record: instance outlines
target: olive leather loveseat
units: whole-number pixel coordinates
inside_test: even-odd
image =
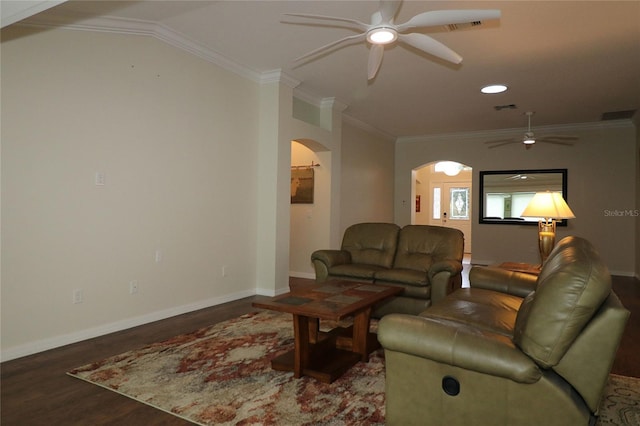
[[[556,246],[543,266],[538,277],[494,268],[474,267],[470,273],[470,288],[460,288],[417,316],[397,314],[387,315],[379,321],[378,338],[385,351],[386,375],[386,421],[388,425],[520,425],[569,426],[594,424],[612,365],[629,314],[612,290],[609,271],[590,243],[580,237],[566,237]]]
[[[345,230],[340,250],[319,250],[312,253],[311,259],[315,268],[316,282],[323,282],[330,279],[342,279],[401,286],[404,292],[376,307],[373,316],[378,317],[393,312],[398,313],[417,314],[461,285],[461,278],[464,238],[461,231],[445,227],[422,225],[408,225],[401,228],[393,223],[359,223],[351,226]]]

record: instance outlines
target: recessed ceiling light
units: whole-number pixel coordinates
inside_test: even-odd
[[[494,84],[496,85],[490,85],[486,86],[481,89],[481,92],[487,94],[492,94],[501,93],[507,90],[508,89],[506,85],[498,84]]]

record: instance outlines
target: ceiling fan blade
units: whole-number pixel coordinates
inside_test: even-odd
[[[502,146],[515,143],[521,143],[521,142],[513,140],[511,140],[509,141],[497,143],[488,147],[490,149],[491,149]]]
[[[547,139],[567,140],[575,140],[579,139],[579,138],[575,136],[561,135],[547,135],[542,138]]]
[[[495,19],[499,19],[502,11],[493,9],[488,10],[452,10],[430,11],[416,15],[407,22],[397,26],[397,31],[402,32],[414,28],[443,25],[469,23],[471,22]]]
[[[384,45],[372,45],[369,56],[368,65],[368,80],[372,80],[376,75],[382,62],[384,50]]]
[[[299,17],[320,20],[331,21],[335,23],[340,26],[346,27],[363,31],[367,31],[369,29],[369,25],[354,19],[337,17],[326,16],[324,15],[308,14],[288,13],[284,13],[283,15],[295,17]],[[298,22],[292,22],[295,23],[300,23]]]
[[[294,62],[298,62],[302,60],[321,53],[348,41],[361,41],[366,38],[366,34],[362,33],[364,34],[359,34],[351,36],[345,37],[336,41],[330,43],[313,50],[295,59],[294,58]]]
[[[381,22],[378,23],[393,23],[396,15],[402,2],[398,0],[380,0],[380,7],[378,12],[375,12],[380,15]],[[374,19],[372,18],[372,24]]]
[[[456,64],[459,64],[463,58],[455,52],[440,42],[424,34],[412,33],[408,34],[399,34],[398,39],[403,42],[408,44],[424,52]]]
[[[548,139],[544,138],[541,138],[537,139],[537,142],[547,143],[551,144],[568,146],[572,146],[574,145],[572,142],[558,141]]]
[[[499,140],[491,141],[486,141],[485,144],[490,145],[496,143],[516,142],[520,142],[519,140],[513,139],[497,139]]]

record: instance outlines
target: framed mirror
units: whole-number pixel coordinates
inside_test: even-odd
[[[517,170],[481,171],[479,175],[479,191],[480,197],[478,210],[480,223],[493,224],[526,225],[537,225],[540,218],[524,218],[520,215],[536,192],[550,191],[562,193],[563,198],[567,201],[567,169],[542,169],[538,170]],[[567,219],[557,220],[557,226],[567,226]]]

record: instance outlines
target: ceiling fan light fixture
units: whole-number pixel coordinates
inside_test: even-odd
[[[372,44],[383,45],[391,43],[395,41],[398,37],[397,31],[395,29],[388,27],[379,27],[371,30],[367,33],[367,40]]]
[[[495,84],[491,85],[488,85],[481,88],[481,92],[485,94],[495,94],[505,92],[509,88],[505,85],[501,84]]]
[[[527,112],[526,115],[528,115],[529,122],[528,126],[528,130],[525,134],[523,139],[523,143],[526,145],[532,145],[536,143],[533,132],[531,132],[530,120],[533,113],[531,112]]]

